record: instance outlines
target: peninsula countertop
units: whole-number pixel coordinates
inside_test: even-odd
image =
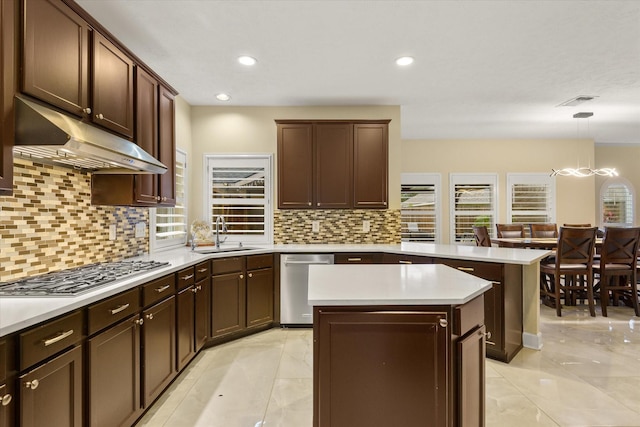
[[[459,271],[453,268],[438,263],[428,265],[309,265],[309,284],[308,303],[314,306],[357,306],[361,305],[384,306],[419,305],[457,305],[466,303],[492,288],[491,282]]]

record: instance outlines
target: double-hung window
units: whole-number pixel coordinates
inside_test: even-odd
[[[633,226],[634,222],[634,206],[635,192],[632,184],[624,178],[617,177],[608,180],[602,185],[600,193],[600,212],[601,224],[604,226]]]
[[[174,207],[167,207],[150,209],[150,252],[158,250],[185,246],[187,241],[187,200],[186,177],[187,166],[186,161],[186,153],[178,149],[176,153],[175,176],[176,203]]]
[[[401,240],[417,242],[440,242],[441,204],[441,174],[417,173],[402,173],[401,178]]]
[[[226,224],[226,242],[238,242],[271,243],[273,239],[271,197],[271,155],[264,155],[205,155],[206,177],[205,189],[206,193],[205,215],[215,231],[216,218],[222,217]]]
[[[509,173],[507,176],[507,218],[510,223],[521,223],[525,224],[534,223],[556,223],[555,206],[555,179],[546,173]]]
[[[497,174],[465,174],[451,173],[450,178],[450,242],[455,243],[470,243],[474,242],[473,226],[486,226],[490,234],[494,236],[495,221],[497,217]]]

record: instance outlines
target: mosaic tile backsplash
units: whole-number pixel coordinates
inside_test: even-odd
[[[35,163],[22,159],[14,159],[14,196],[0,196],[0,282],[9,281],[24,277],[97,262],[114,261],[148,252],[148,238],[134,238],[135,224],[143,220],[148,225],[148,209],[142,208],[95,206],[90,205],[90,174],[66,168]],[[109,240],[109,227],[112,223],[117,225],[116,240]]]
[[[338,244],[396,244],[400,243],[401,235],[400,210],[301,210],[276,210],[274,214],[274,244],[311,244],[315,243]],[[370,232],[363,232],[363,221],[370,221]],[[319,221],[319,232],[312,231],[312,221]]]

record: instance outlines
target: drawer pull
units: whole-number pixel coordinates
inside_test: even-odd
[[[440,320],[439,318],[439,323],[441,327],[446,328],[448,326],[448,322],[447,319],[441,318]]]
[[[12,396],[9,394],[5,394],[0,400],[1,405],[4,406],[8,406],[11,401],[12,401]]]
[[[485,343],[491,345],[495,345],[495,342],[489,341],[492,335],[490,331],[488,331],[484,333],[485,337]]]
[[[400,260],[399,259],[399,264],[412,264],[412,261]]]
[[[171,287],[170,285],[166,285],[161,287],[155,289],[155,290],[157,293],[161,293],[165,291]]]
[[[472,267],[457,267],[458,270],[466,272],[474,272],[474,268]]]
[[[197,272],[202,273],[206,272],[209,270],[206,268],[202,268],[197,270],[199,271]]]
[[[114,309],[111,309],[110,312],[113,315],[117,314],[127,309],[130,305],[131,304],[128,303],[121,305]]]
[[[32,380],[25,383],[26,388],[33,390],[35,390],[39,385],[39,381],[36,379]]]
[[[194,274],[189,274],[191,275],[186,275],[182,277],[181,276],[181,280],[187,281],[188,280],[194,277]]]
[[[362,261],[362,258],[348,258],[348,262],[358,262]]]
[[[63,332],[56,336],[52,338],[44,340],[43,342],[45,346],[48,346],[58,342],[70,336],[75,332],[72,328],[71,330],[64,332]]]

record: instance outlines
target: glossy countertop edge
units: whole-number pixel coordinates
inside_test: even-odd
[[[439,305],[457,305],[466,303],[492,288],[491,282],[440,264],[389,265],[313,265],[309,267],[309,304],[315,306],[366,306]]]
[[[161,262],[170,262],[169,266],[161,268],[126,279],[121,280],[88,293],[73,297],[0,297],[0,337],[16,332],[104,299],[166,275],[210,259],[273,253],[326,253],[349,252],[382,252],[398,254],[426,256],[455,259],[527,265],[533,264],[548,255],[550,251],[527,249],[495,248],[420,243],[404,243],[395,245],[375,244],[291,244],[269,245],[250,245],[245,250],[206,254],[194,252],[187,248],[183,248],[161,251],[130,258],[130,260],[153,260]]]

